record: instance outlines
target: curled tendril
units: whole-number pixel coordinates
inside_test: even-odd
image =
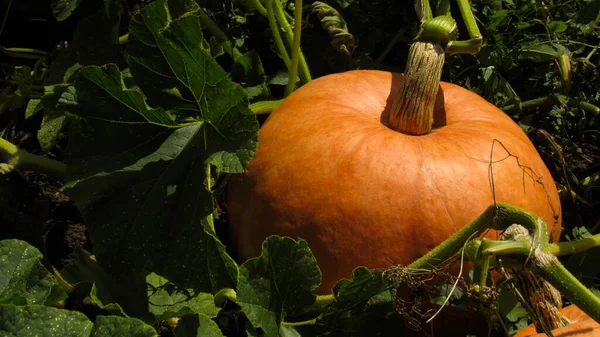
[[[338,51],[344,54],[350,59],[355,47],[355,42],[352,34],[349,33],[346,23],[341,14],[335,9],[324,2],[316,1],[312,5],[312,13],[316,14],[318,17],[324,30],[332,37],[331,45]]]
[[[458,36],[458,33],[456,21],[449,15],[442,15],[426,21],[421,25],[421,29],[416,39],[419,41],[425,41],[437,43],[445,43],[456,40]]]

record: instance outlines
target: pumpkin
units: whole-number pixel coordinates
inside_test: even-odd
[[[559,328],[552,330],[552,334],[556,337],[600,337],[600,324],[586,314],[578,307],[573,304],[562,309],[561,313],[571,321],[570,326]],[[537,333],[535,326],[533,324],[516,333],[513,337],[546,337],[546,333]]]
[[[503,112],[476,94],[458,86],[442,82],[436,98],[433,132],[420,136],[407,135],[390,128],[388,121],[393,100],[404,75],[389,72],[360,70],[325,76],[309,82],[284,100],[261,127],[257,151],[248,166],[245,174],[235,176],[229,181],[228,212],[234,242],[239,258],[243,260],[260,255],[262,241],[271,234],[306,239],[322,271],[322,282],[316,293],[328,293],[338,280],[350,277],[354,267],[383,268],[398,264],[406,265],[425,254],[482,213],[494,200],[508,202],[537,214],[547,222],[551,241],[560,238],[561,208],[555,184],[547,168],[525,133]],[[487,237],[497,239],[496,231],[488,231]]]

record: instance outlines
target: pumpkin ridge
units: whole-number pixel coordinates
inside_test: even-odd
[[[421,139],[417,138],[421,154],[423,161],[423,167],[426,175],[432,187],[434,192],[442,207],[448,219],[450,224],[455,232],[459,230],[458,229],[455,224],[451,216],[444,200],[441,195],[436,183],[429,171],[427,164],[427,157],[425,152],[422,147]]]

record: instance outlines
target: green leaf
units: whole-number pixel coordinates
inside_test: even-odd
[[[566,23],[561,21],[553,21],[548,24],[548,28],[551,32],[556,33],[561,33],[567,30],[568,27]]]
[[[342,8],[346,8],[351,5],[356,1],[354,0],[336,0],[336,1],[340,6]]]
[[[253,97],[263,95],[268,95],[269,91],[265,82],[266,78],[264,70],[258,53],[253,50],[244,54],[236,59],[231,74],[232,80],[242,85],[248,93],[249,97]]]
[[[319,336],[402,336],[405,324],[395,310],[393,297],[388,282],[383,279],[381,273],[371,273],[366,267],[358,267],[353,272],[352,279],[345,279],[338,282],[333,289],[333,293],[336,299],[333,303],[325,308],[322,314],[317,320],[316,324],[312,326],[296,327],[302,335]],[[377,322],[377,328],[373,327],[373,322]]]
[[[208,317],[208,316],[200,314],[190,314],[182,317],[179,321],[174,331],[175,337],[222,337],[223,335],[217,324]]]
[[[51,294],[56,283],[53,277],[45,268],[41,262],[43,256],[39,250],[23,241],[13,239],[0,241],[0,301],[3,303],[9,303],[22,304],[22,298],[26,299],[28,304],[44,304],[47,297]]]
[[[57,21],[62,21],[68,18],[77,7],[81,0],[52,0],[51,3],[52,12]]]
[[[94,324],[84,314],[77,311],[64,310],[55,308],[35,305],[21,307],[0,305],[0,336],[29,337],[101,337],[154,337],[158,336],[155,329],[138,319],[113,316],[97,316]]]
[[[505,20],[509,13],[509,11],[504,9],[502,9],[497,11],[492,15],[491,20],[487,27],[488,30],[493,30],[499,26]]]
[[[563,46],[549,41],[544,43],[533,44],[526,46],[522,48],[519,57],[525,59],[529,59],[535,62],[547,62],[555,60],[558,57],[563,54],[571,55],[572,53],[567,49]]]
[[[200,22],[196,14],[199,8],[193,1],[158,0],[145,7],[132,19],[128,48],[132,79],[114,65],[85,67],[80,71],[74,86],[61,96],[60,105],[81,118],[71,130],[69,145],[65,155],[68,166],[65,191],[77,204],[88,226],[98,261],[107,272],[119,274],[149,270],[163,276],[183,288],[193,288],[197,291],[213,293],[224,287],[235,287],[237,279],[237,266],[215,234],[212,222],[213,204],[211,189],[214,168],[220,172],[242,173],[257,147],[258,122],[247,106],[247,96],[243,88],[227,79],[227,75],[203,47]]]
[[[86,18],[79,21],[78,25],[73,34],[73,38],[65,47],[59,47],[59,53],[55,60],[52,61],[49,77],[46,84],[56,84],[69,83],[77,71],[81,68],[88,65],[102,65],[106,63],[116,63],[123,67],[125,64],[119,43],[119,26],[121,18],[122,8],[122,1],[112,1],[112,4],[100,10]],[[62,1],[74,1],[72,0],[59,0]]]
[[[315,259],[306,242],[301,239],[297,242],[287,237],[272,236],[263,241],[262,256],[246,261],[240,268],[240,275],[237,291],[237,301],[254,327],[262,328],[267,336],[274,336],[278,334],[280,325],[287,314],[298,313],[303,306],[314,304],[315,296],[311,293],[320,283],[321,274]]]
[[[26,116],[29,117],[42,109],[44,113],[43,121],[37,135],[38,141],[44,151],[49,151],[63,135],[68,122],[62,109],[57,108],[57,102],[67,87],[64,83],[70,82],[79,69],[87,65],[101,65],[112,62],[122,66],[126,64],[121,52],[122,48],[119,44],[119,26],[122,9],[122,1],[107,1],[104,8],[84,19],[79,21],[77,28],[74,32],[73,38],[66,46],[59,48],[58,56],[52,61],[48,79],[44,88],[44,94],[39,104],[30,103],[27,108]],[[62,6],[63,10],[76,7],[80,0],[53,0],[53,5]]]
[[[93,282],[93,289],[90,295],[95,302],[106,310],[113,310],[108,307],[112,304],[119,304],[128,315],[138,317],[144,317],[148,312],[148,302],[146,290],[146,286],[145,273],[131,274],[116,276],[106,273],[102,268],[90,254],[81,249],[74,250],[74,252],[71,264],[65,267],[61,272],[62,277],[71,284],[78,284],[88,282]]]
[[[481,69],[481,75],[484,85],[484,90],[483,95],[490,98],[493,103],[499,105],[505,105],[511,102],[519,102],[520,98],[506,79],[498,72],[494,66],[490,66]]]
[[[44,114],[40,128],[37,133],[37,139],[40,144],[41,148],[45,151],[49,151],[56,143],[56,142],[62,138],[63,132],[67,124],[67,118],[62,114],[52,115],[54,114]]]
[[[14,337],[83,337],[90,336],[93,325],[83,313],[36,305],[20,307],[14,306],[0,306],[0,335]]]
[[[97,316],[92,333],[89,337],[154,337],[158,335],[155,329],[151,326],[146,324],[142,321],[137,319],[114,316]]]
[[[202,314],[208,317],[215,317],[220,310],[214,303],[214,298],[212,294],[202,293],[195,294],[192,289],[179,289],[166,279],[153,273],[148,275],[146,279],[148,286],[149,311],[156,316],[155,321],[164,320],[173,317],[180,317],[186,314]]]

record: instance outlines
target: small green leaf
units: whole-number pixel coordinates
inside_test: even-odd
[[[342,8],[346,8],[354,3],[357,0],[336,0],[336,1],[340,6]]]
[[[61,114],[55,115],[47,113],[48,114],[44,114],[40,128],[37,133],[37,137],[41,147],[45,151],[49,151],[55,145],[57,141],[61,139],[66,125],[67,125],[67,117]]]
[[[521,49],[520,58],[529,59],[535,62],[545,62],[554,61],[558,57],[563,54],[571,55],[572,53],[567,49],[563,46],[549,41],[544,43],[533,44],[526,46]]]
[[[553,21],[548,24],[548,28],[551,32],[556,33],[561,33],[567,30],[568,27],[566,23],[561,21]]]
[[[492,30],[493,30],[499,26],[505,20],[509,13],[509,11],[505,9],[503,9],[496,11],[492,16],[490,22],[487,27],[487,29]]]
[[[52,0],[51,3],[52,12],[57,21],[62,21],[68,18],[77,7],[81,0]]]
[[[276,336],[279,332],[280,324],[287,314],[298,313],[302,307],[314,303],[315,297],[312,292],[320,284],[321,274],[315,259],[306,242],[301,239],[297,242],[290,238],[284,237],[272,236],[263,241],[262,256],[246,261],[240,268],[240,277],[237,290],[237,301],[254,327],[263,329],[267,336]]]
[[[208,316],[201,314],[190,314],[182,317],[179,321],[174,331],[175,337],[222,337],[223,335],[217,324],[208,317]]]
[[[192,289],[179,289],[166,279],[156,274],[152,273],[146,277],[148,287],[149,311],[156,316],[156,321],[163,320],[173,317],[180,317],[186,314],[202,314],[211,317],[215,317],[220,310],[214,303],[214,298],[212,294],[202,293],[195,294]]]
[[[366,267],[358,267],[353,272],[352,279],[346,279],[339,281],[332,290],[336,300],[325,308],[315,325],[298,327],[296,329],[303,335],[320,336],[403,336],[405,331],[405,324],[396,312],[394,305],[394,298],[390,290],[390,284],[382,277],[381,273],[371,273]],[[377,321],[377,329],[372,325]]]
[[[23,241],[13,239],[0,241],[0,301],[3,303],[10,303],[21,304],[22,298],[26,299],[28,304],[44,304],[47,297],[51,294],[56,283],[53,276],[44,268],[41,262],[43,256],[39,250]]]
[[[249,97],[253,97],[261,95],[268,95],[268,89],[265,82],[266,78],[259,54],[254,51],[249,51],[236,59],[231,74],[232,80],[240,84],[245,88],[249,95]]]
[[[140,317],[144,315],[148,312],[148,301],[146,291],[145,273],[116,276],[106,273],[102,268],[90,254],[81,249],[76,249],[73,255],[72,263],[64,268],[61,272],[62,277],[72,284],[78,284],[86,282],[93,282],[93,288],[90,295],[95,302],[106,310],[109,310],[109,306],[117,304],[122,307],[125,312],[131,316]],[[119,308],[112,308],[120,312]]]

